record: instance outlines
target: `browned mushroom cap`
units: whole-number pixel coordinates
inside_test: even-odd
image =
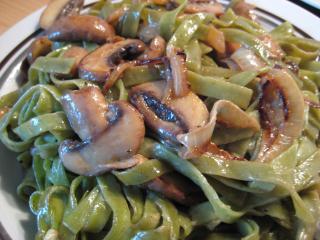
[[[288,148],[298,136],[299,137],[303,129],[304,123],[304,101],[302,93],[293,78],[284,69],[272,69],[265,77],[265,82],[262,87],[262,94],[259,106],[261,124],[263,129],[263,134],[260,151],[258,155],[258,161],[265,162],[270,161]]]
[[[46,37],[40,37],[36,39],[35,39],[31,45],[28,51],[27,56],[28,63],[31,64],[34,62],[37,57],[46,55],[47,54],[51,51],[52,42]]]
[[[109,103],[107,116],[109,123],[106,129],[90,140],[81,143],[68,140],[61,143],[59,150],[59,155],[66,169],[77,174],[86,175],[97,175],[113,169],[128,168],[133,166],[141,162],[141,157],[134,156],[138,150],[143,140],[145,132],[145,129],[142,117],[133,107],[126,102],[122,101],[117,101],[110,104]]]
[[[108,39],[112,38],[115,34],[113,27],[102,19],[95,16],[83,15],[78,15],[76,16],[69,16],[59,19],[49,28],[47,33],[50,40],[55,41],[85,41],[94,42],[100,44],[104,43],[108,41]]]
[[[62,97],[61,101],[64,111],[66,114],[71,126],[81,139],[84,140],[96,136],[106,129],[107,125],[106,112],[107,114],[107,104],[104,97],[98,87],[87,87],[80,90],[70,92]]]
[[[41,28],[46,29],[47,29],[53,24],[55,20],[61,17],[72,15],[78,15],[83,6],[84,0],[51,0],[47,7],[46,8],[43,12],[40,18],[39,25],[40,23]]]
[[[78,72],[78,67],[81,61],[88,53],[88,51],[84,48],[76,46],[72,46],[64,52],[62,56],[66,58],[74,58],[75,60],[74,65],[73,65],[71,70],[70,73],[71,76],[76,76]]]
[[[166,83],[165,81],[157,81],[155,82],[142,84],[132,88],[130,92],[130,100],[132,103],[144,117],[146,124],[164,140],[170,143],[177,143],[176,136],[197,127],[203,126],[207,122],[209,114],[204,104],[194,93],[190,92],[184,97],[169,100],[164,103],[160,102],[165,93]]]
[[[106,44],[87,55],[81,62],[79,68],[79,76],[84,79],[100,82],[105,82],[108,78],[115,67],[123,60],[131,60],[138,56],[145,50],[145,46],[143,42],[139,40],[130,39],[126,40],[113,43]]]
[[[201,155],[201,148],[206,149],[203,151],[207,151],[208,145],[210,145],[212,136],[217,122],[229,127],[234,128],[245,129],[249,129],[255,132],[260,131],[260,126],[257,120],[242,110],[236,105],[229,101],[225,100],[218,100],[214,105],[210,113],[210,120],[204,126],[196,128],[193,130],[185,134],[178,134],[177,139],[186,147],[179,153],[185,158],[191,158]]]

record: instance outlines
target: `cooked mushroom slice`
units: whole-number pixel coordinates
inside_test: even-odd
[[[266,66],[266,65],[261,58],[260,58],[251,50],[242,47],[238,49],[237,49],[230,57],[239,68],[243,71],[257,71],[262,70],[260,69]]]
[[[77,15],[79,14],[82,9],[84,4],[84,0],[69,0],[62,10],[61,10],[59,15],[58,18],[66,16]]]
[[[208,120],[209,114],[204,104],[194,93],[190,92],[185,96],[180,98],[172,99],[164,103],[160,102],[165,93],[166,83],[165,81],[155,81],[157,82],[146,83],[133,87],[130,93],[130,100],[142,114],[147,125],[162,138],[167,141],[177,143],[176,136],[198,127],[202,127]]]
[[[150,190],[161,193],[166,197],[175,201],[181,204],[189,206],[200,202],[204,200],[204,197],[202,193],[196,185],[188,179],[181,175],[176,173],[167,173],[145,184]]]
[[[210,113],[210,119],[208,123],[202,127],[197,128],[185,134],[181,134],[176,137],[186,148],[181,151],[180,155],[185,158],[191,158],[196,156],[200,153],[206,152],[208,149],[207,147],[211,142],[212,135],[217,122],[231,128],[251,129],[252,131],[256,132],[260,130],[260,126],[256,119],[247,114],[236,105],[229,101],[225,100],[218,100],[214,105]],[[203,151],[200,150],[203,149]]]
[[[284,69],[272,69],[265,77],[265,82],[262,87],[262,94],[259,107],[261,123],[263,130],[263,134],[260,151],[258,155],[258,161],[265,162],[272,160],[291,145],[296,138],[299,137],[303,129],[304,123],[304,99],[302,93],[293,78]]]
[[[285,54],[278,43],[273,39],[272,39],[271,35],[265,34],[266,35],[259,36],[259,38],[264,45],[269,51],[269,54],[271,58],[281,60],[285,55]]]
[[[149,47],[146,50],[143,55],[142,55],[138,58],[144,60],[150,59],[154,59],[163,56],[163,55],[165,51],[166,43],[164,39],[160,36],[156,36],[151,42]]]
[[[209,118],[209,113],[206,106],[203,102],[197,95],[190,91],[186,96],[179,98],[173,99],[166,104],[170,108],[183,120],[189,131],[193,129],[198,128],[204,126],[207,122]]]
[[[178,117],[173,111],[163,104],[157,99],[151,95],[147,93],[140,93],[136,94],[133,94],[130,99],[132,103],[139,111],[143,115],[146,125],[159,135],[161,139],[165,141],[168,145],[174,145],[178,143],[176,139],[176,135],[187,131],[187,129],[183,122]]]
[[[41,28],[46,29],[48,29],[54,22],[57,18],[70,15],[77,15],[80,11],[83,5],[84,1],[85,0],[51,0],[46,9],[43,12],[41,16],[39,21]]]
[[[167,46],[167,55],[169,59],[170,63],[170,67],[172,76],[172,88],[174,96],[175,97],[182,97],[189,93],[190,89],[189,88],[189,83],[187,80],[187,69],[185,61],[185,56],[182,54],[174,47],[169,46],[168,48]],[[169,85],[170,83],[169,79],[168,78],[167,81]]]
[[[70,75],[75,77],[77,75],[78,71],[78,67],[81,61],[88,53],[88,51],[84,48],[76,46],[72,46],[72,47],[68,49],[64,52],[62,56],[66,58],[74,58],[75,60],[75,62],[70,72]]]
[[[204,13],[202,12],[210,13],[216,16],[218,16],[222,15],[224,11],[223,7],[220,3],[216,2],[212,3],[189,3],[185,8],[184,12],[187,13]]]
[[[98,87],[87,87],[80,90],[70,92],[62,97],[61,101],[64,111],[66,114],[71,126],[78,135],[82,140],[95,137],[96,136],[106,129],[107,125],[106,112],[107,114],[107,104],[104,97]]]
[[[47,33],[50,40],[55,41],[85,41],[94,42],[100,44],[104,43],[111,39],[115,34],[113,27],[102,19],[95,16],[85,15],[78,15],[76,16],[69,16],[59,19],[49,28]]]
[[[113,43],[109,43],[102,46],[89,54],[80,62],[79,71],[79,76],[84,79],[99,82],[105,82],[109,78],[111,73],[117,66],[123,60],[131,60],[138,56],[145,50],[145,46],[143,42],[139,40],[130,39],[126,40]]]
[[[28,63],[31,64],[40,56],[43,56],[47,54],[51,51],[52,42],[46,37],[39,37],[33,41],[28,51],[27,56]]]
[[[129,62],[124,62],[119,64],[119,65],[115,67],[108,78],[108,79],[105,83],[103,87],[104,91],[106,91],[110,89],[122,75],[127,69],[132,67],[136,65],[135,61],[127,61]]]
[[[253,9],[255,9],[255,6],[251,4],[247,3],[243,0],[236,0],[238,1],[234,1],[232,6],[231,7],[234,12],[238,15],[249,19],[251,20],[255,20],[256,18],[256,17],[253,13]]]
[[[141,158],[134,156],[138,150],[143,140],[145,132],[145,129],[142,117],[133,107],[126,102],[122,101],[117,101],[108,105],[107,119],[109,123],[106,129],[98,135],[94,136],[91,140],[85,141],[81,143],[68,140],[64,141],[60,146],[59,151],[59,155],[64,165],[68,170],[81,175],[97,175],[110,170],[114,169],[129,168],[141,162]]]

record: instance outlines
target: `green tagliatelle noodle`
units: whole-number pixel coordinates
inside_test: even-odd
[[[37,218],[37,240],[169,240],[195,239],[212,240],[228,239],[232,240],[285,239],[310,240],[319,238],[320,200],[320,151],[319,146],[320,112],[319,106],[320,66],[319,59],[320,45],[318,41],[295,36],[293,26],[287,21],[268,32],[258,23],[238,13],[236,5],[243,4],[242,0],[234,0],[218,18],[211,13],[190,10],[194,2],[158,0],[148,1],[131,1],[127,0],[113,1],[101,0],[91,7],[89,14],[107,20],[111,17],[117,35],[126,38],[150,39],[159,35],[167,42],[163,56],[156,58],[152,64],[143,64],[141,59],[125,69],[115,84],[104,92],[107,103],[116,100],[129,101],[131,88],[144,83],[153,83],[159,80],[168,80],[166,50],[175,49],[185,62],[187,83],[193,93],[198,94],[210,111],[217,101],[224,100],[231,102],[251,117],[263,123],[261,100],[265,79],[272,68],[284,69],[294,79],[304,98],[304,118],[303,129],[299,136],[292,140],[292,144],[268,162],[255,161],[265,136],[263,130],[234,129],[231,124],[226,126],[218,119],[211,138],[211,142],[228,153],[220,155],[208,151],[187,159],[174,146],[160,140],[149,128],[138,152],[145,160],[130,168],[113,170],[98,176],[80,176],[66,170],[58,154],[60,143],[67,139],[78,139],[70,124],[61,104],[61,97],[67,92],[91,86],[103,87],[98,83],[70,76],[77,59],[70,57],[66,58],[62,55],[74,46],[82,47],[90,53],[102,45],[94,42],[80,41],[53,42],[51,51],[46,55],[37,57],[28,70],[26,83],[17,90],[0,97],[0,140],[9,149],[17,153],[17,159],[25,171],[24,178],[17,188],[17,194],[28,203],[31,211]],[[197,188],[198,200],[191,204],[183,205],[149,188],[149,184],[168,175],[190,180],[190,189]],[[241,46],[252,52],[264,65],[259,69],[242,69],[234,63],[230,64],[230,55]],[[273,39],[283,55],[277,59],[265,39]],[[217,48],[216,42],[222,43],[223,48]]]

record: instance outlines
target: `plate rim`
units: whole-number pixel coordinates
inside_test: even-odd
[[[283,20],[289,21],[298,28],[309,34],[314,39],[320,40],[320,30],[318,31],[312,26],[320,26],[320,18],[303,8],[293,3],[286,0],[277,0],[277,7],[274,7],[271,3],[270,5],[270,0],[246,0],[249,2],[254,4],[261,9]],[[1,47],[0,56],[0,68],[3,61],[13,49],[17,47],[21,43],[21,39],[25,39],[29,37],[34,32],[39,29],[38,20],[42,11],[46,7],[42,7],[36,11],[21,20],[6,31],[0,36],[0,46],[6,46],[6,48]],[[85,3],[88,4],[95,2],[97,0],[86,0]],[[297,15],[305,19],[303,21],[297,20]],[[289,9],[292,11],[287,11],[284,9]],[[311,22],[314,24],[309,24]]]
[[[319,10],[320,10],[320,1],[318,0],[299,0],[309,5],[310,6],[311,6]]]

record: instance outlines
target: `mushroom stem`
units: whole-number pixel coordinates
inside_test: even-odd
[[[144,138],[145,130],[143,119],[136,109],[124,101],[117,101],[109,104],[106,112],[106,103],[101,103],[104,99],[100,91],[94,88],[86,88],[66,95],[63,99],[63,105],[69,120],[73,128],[79,135],[82,138],[83,142],[67,140],[63,141],[59,148],[59,155],[66,169],[80,175],[97,175],[113,169],[128,168],[133,166],[141,162],[141,157],[134,156],[137,152]]]
[[[144,117],[146,124],[164,140],[175,145],[178,143],[176,136],[184,133],[198,127],[202,127],[208,120],[209,114],[205,105],[194,93],[189,92],[185,97],[170,99],[165,102],[161,101],[161,100],[165,94],[166,86],[166,81],[157,81],[155,82],[143,84],[133,87],[130,93],[130,100],[132,103]]]
[[[263,134],[260,151],[256,160],[262,162],[267,162],[272,160],[282,152],[286,150],[301,133],[304,125],[304,99],[302,93],[293,78],[284,69],[273,69],[265,75],[265,81],[262,86],[262,96],[259,105],[260,117],[263,130]]]
[[[182,97],[189,93],[190,90],[188,81],[187,80],[187,68],[185,62],[185,57],[183,54],[179,53],[177,49],[174,47],[168,47],[167,50],[167,55],[169,59],[172,78],[172,83],[171,83],[167,78],[168,84],[172,84],[172,90],[173,90],[174,97]]]
[[[210,115],[210,119],[208,123],[202,127],[197,128],[184,134],[179,134],[177,137],[178,141],[186,147],[180,151],[180,155],[184,158],[192,158],[197,156],[207,150],[207,146],[211,143],[211,139],[217,122],[229,127],[233,128],[252,129],[252,131],[256,132],[260,130],[260,126],[256,119],[252,117],[242,110],[236,105],[229,101],[225,100],[218,100],[214,105],[211,111]]]

